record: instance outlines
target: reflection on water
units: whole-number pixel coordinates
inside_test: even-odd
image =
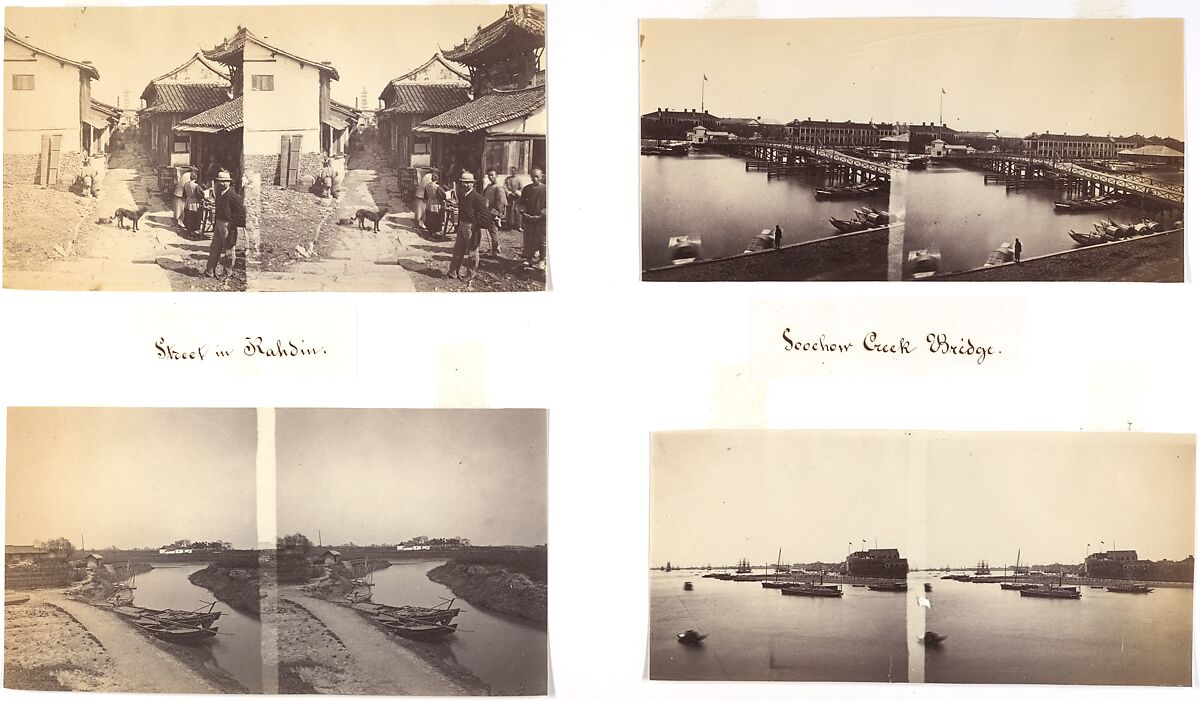
[[[778,590],[764,589],[758,583],[722,581],[701,578],[701,572],[651,572],[650,671],[652,679],[695,680],[907,681],[906,594],[886,593],[845,585],[842,599],[782,596]],[[701,645],[690,646],[677,643],[676,634],[689,628],[710,635]],[[694,582],[694,590],[686,593],[682,588],[684,580]]]
[[[929,597],[934,605],[927,613],[927,628],[949,636],[943,646],[926,651],[925,673],[927,682],[1093,684],[1116,685],[1189,685],[1191,681],[1191,645],[1192,589],[1160,587],[1148,595],[1119,594],[1083,586],[1081,600],[1061,600],[1020,597],[1019,592],[1001,590],[998,584],[975,584],[936,579]]]
[[[745,172],[744,159],[714,154],[701,153],[683,157],[641,156],[642,268],[646,269],[668,265],[667,247],[670,237],[686,235],[701,237],[703,258],[714,258],[741,253],[760,231],[781,225],[785,245],[837,235],[827,218],[854,219],[853,209],[866,202],[882,209],[888,209],[887,193],[855,200],[815,200],[814,189],[825,184],[826,176],[819,174],[795,175],[769,181],[765,172]]]
[[[905,251],[920,250],[935,244],[942,254],[942,273],[979,267],[986,263],[990,253],[1003,243],[1021,238],[1024,259],[1076,248],[1076,243],[1068,236],[1068,231],[1091,232],[1093,222],[1110,218],[1123,223],[1136,222],[1149,215],[1133,208],[1121,208],[1092,212],[1056,213],[1052,202],[1067,197],[1061,192],[1048,189],[1007,192],[1003,184],[985,184],[984,172],[949,166],[940,166],[926,170],[907,173]]]
[[[262,692],[261,626],[259,621],[236,611],[219,601],[214,609],[223,613],[216,623],[220,634],[197,646],[197,650],[212,653],[212,666],[227,673],[252,692]],[[207,605],[202,602],[215,600],[211,591],[190,583],[187,576],[205,567],[201,565],[185,565],[176,567],[161,567],[136,577],[135,605],[151,608],[169,608],[192,610]]]
[[[547,634],[545,629],[515,617],[500,615],[477,608],[459,598],[453,605],[463,610],[455,620],[463,631],[450,636],[448,644],[442,644],[457,661],[490,686],[493,694],[516,695],[544,695],[547,690]],[[394,562],[390,567],[374,572],[373,602],[382,604],[435,606],[455,596],[448,588],[427,578],[426,572],[443,563],[424,561]]]

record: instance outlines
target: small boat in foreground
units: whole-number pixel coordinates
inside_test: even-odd
[[[939,271],[941,263],[941,254],[938,248],[931,246],[927,248],[910,251],[907,258],[911,279],[922,279],[931,277]]]
[[[948,638],[948,635],[943,635],[929,630],[924,636],[917,638],[918,642],[930,647],[938,646]]]
[[[669,238],[668,247],[668,256],[672,264],[676,265],[694,262],[700,258],[701,240],[699,237],[684,236],[678,236]]]
[[[692,645],[696,645],[702,642],[709,635],[705,634],[700,634],[697,630],[690,629],[682,633],[677,634],[677,641],[682,644]]]
[[[390,618],[399,621],[415,621],[425,623],[447,624],[460,613],[461,609],[451,607],[454,600],[450,599],[444,607],[394,606],[369,602],[357,602],[350,604],[351,608],[365,614],[375,617]]]
[[[908,588],[906,582],[883,582],[885,583],[870,584],[866,587],[872,591],[895,592],[906,592]]]
[[[1108,241],[1107,237],[1101,233],[1083,232],[1078,232],[1074,230],[1069,230],[1068,234],[1075,242],[1083,246],[1097,245]]]
[[[839,232],[845,234],[863,231],[872,227],[869,223],[859,220],[846,220],[830,217],[829,221]]]
[[[191,626],[150,618],[140,618],[132,621],[133,624],[148,633],[162,640],[179,644],[194,645],[213,637],[218,634],[218,628]]]
[[[984,267],[996,266],[1013,262],[1015,253],[1012,242],[1005,242],[991,253]]]
[[[924,591],[927,592],[932,592],[932,584],[928,582],[924,584]]]
[[[683,586],[683,590],[686,591],[691,591],[694,589],[693,584],[691,581],[685,581]]]
[[[757,235],[747,245],[743,253],[752,253],[765,250],[770,250],[774,248],[774,234],[772,229],[764,229]]]
[[[1116,593],[1122,593],[1145,594],[1154,591],[1153,589],[1143,584],[1120,584],[1118,585],[1108,586],[1106,590]]]
[[[1123,203],[1123,198],[1114,196],[1104,196],[1078,200],[1062,200],[1054,202],[1055,212],[1092,211],[1107,209],[1119,206]]]

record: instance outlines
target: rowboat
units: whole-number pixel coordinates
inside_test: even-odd
[[[878,192],[883,188],[883,184],[879,183],[863,183],[858,185],[834,187],[820,187],[815,189],[815,196],[820,199],[848,198],[859,197],[874,194]]]
[[[923,636],[917,638],[918,642],[931,647],[939,645],[948,638],[948,635],[937,634],[937,632],[929,631]]]
[[[702,642],[709,635],[705,634],[701,634],[695,630],[690,629],[682,633],[677,634],[677,641],[682,644],[692,645],[696,645]]]
[[[1000,585],[1002,590],[1010,590],[1019,591],[1029,587],[1034,587],[1040,585],[1029,583],[1018,583],[1002,582]]]
[[[845,220],[830,217],[828,221],[841,233],[851,233],[865,230],[871,228],[870,224],[861,220],[857,221]]]
[[[672,264],[676,265],[693,262],[700,258],[701,240],[699,237],[684,236],[678,236],[669,238],[668,247],[668,256]]]
[[[215,636],[218,632],[217,627],[201,627],[185,625],[151,618],[141,618],[131,621],[137,627],[158,638],[169,642],[188,645],[197,644]]]
[[[935,247],[910,251],[908,255],[910,274],[913,279],[923,279],[933,276],[940,270],[941,256],[940,250]]]
[[[985,267],[1001,265],[1014,261],[1015,252],[1012,243],[1005,242],[993,251],[985,264]]]
[[[457,629],[457,623],[445,624],[414,621],[401,621],[387,616],[378,616],[373,620],[387,630],[403,637],[420,641],[434,641],[454,633]]]
[[[1099,233],[1085,232],[1077,232],[1071,229],[1068,233],[1072,239],[1081,245],[1086,246],[1095,245],[1104,243],[1108,240],[1105,235]]]
[[[844,595],[840,585],[817,585],[805,584],[799,586],[782,588],[780,594],[794,596],[821,597],[840,597]]]
[[[774,248],[774,235],[772,229],[764,229],[750,241],[744,251],[744,253],[752,253],[765,250],[770,250]]]
[[[1120,206],[1123,200],[1121,197],[1107,196],[1078,200],[1062,200],[1054,202],[1055,212],[1082,211],[1090,211],[1101,210],[1110,208]]]
[[[371,616],[387,618],[399,621],[418,621],[428,623],[447,624],[460,613],[461,609],[449,607],[453,600],[452,598],[444,608],[440,607],[433,608],[414,606],[393,606],[368,602],[358,602],[350,604],[350,608]]]
[[[690,581],[686,581],[683,586],[683,590],[688,591],[692,591],[694,588],[693,583]]]
[[[145,619],[156,621],[163,623],[197,627],[210,628],[220,617],[223,612],[213,610],[216,602],[211,602],[207,610],[188,611],[173,609],[154,609],[128,605],[115,606],[111,609],[122,617],[134,620]]]

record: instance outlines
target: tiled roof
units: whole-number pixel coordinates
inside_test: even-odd
[[[90,100],[91,104],[91,109],[100,113],[107,117],[114,119],[119,119],[121,115],[120,110],[116,107],[93,98]]]
[[[329,63],[313,61],[293,54],[269,44],[249,31],[244,27],[239,27],[235,35],[218,46],[212,49],[202,51],[203,56],[208,59],[229,65],[237,65],[242,63],[242,53],[246,42],[253,42],[275,53],[286,56],[300,63],[310,65],[329,73],[334,80],[339,80],[340,76],[335,68]]]
[[[156,84],[165,81],[171,76],[175,75],[189,66],[193,63],[198,62],[227,82],[230,78],[229,73],[227,69],[208,59],[202,54],[197,52],[185,62],[160,76],[151,80],[142,94],[142,99],[148,99],[146,95]],[[208,82],[218,82],[214,80]]]
[[[206,133],[212,133],[235,130],[243,127],[243,96],[239,96],[218,106],[183,120],[175,127],[176,131],[192,131]]]
[[[35,46],[22,39],[5,26],[5,38],[32,51],[67,64],[73,65],[88,73],[94,79],[99,80],[100,76],[97,69],[89,62],[75,61],[55,54]]]
[[[459,107],[468,101],[468,88],[459,85],[424,83],[392,83],[385,92],[385,102],[392,105],[381,111],[381,114],[416,114],[437,115]]]
[[[473,36],[452,50],[443,52],[447,59],[470,65],[476,57],[511,37],[525,41],[534,46],[544,45],[545,29],[545,11],[532,5],[516,5],[508,7],[502,17],[486,27],[481,29]]]
[[[491,92],[449,111],[431,118],[418,125],[415,130],[421,132],[455,133],[474,132],[519,117],[528,115],[545,105],[545,86],[537,86],[520,90]]]
[[[180,113],[192,115],[211,109],[229,101],[229,86],[217,83],[190,83],[164,81],[152,85],[154,91],[153,102],[143,111],[161,113]]]

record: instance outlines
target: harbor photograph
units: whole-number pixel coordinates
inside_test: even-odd
[[[158,291],[522,292],[547,288],[547,99],[544,5],[442,5],[432,6],[218,6],[5,8],[3,286],[16,289]]]
[[[926,443],[927,534],[919,571],[909,575],[914,589],[918,581],[930,589],[919,612],[937,645],[922,645],[924,681],[937,683],[1191,686],[1193,626],[1195,443],[1194,436],[1139,434],[944,433],[931,435]]]
[[[649,678],[656,680],[906,682],[910,676],[906,620],[909,533],[921,521],[910,521],[906,455],[899,434],[827,433],[776,431],[697,431],[657,433],[652,436],[650,522],[650,562]]]
[[[442,696],[447,695],[545,695],[548,691],[547,603],[547,414],[540,410],[279,409],[275,421],[277,548],[272,564],[278,584],[263,598],[264,617],[276,638],[265,654],[278,669],[278,693]]]
[[[1182,19],[863,18],[859,19],[649,20],[640,21],[640,150],[642,279],[648,281],[1184,281],[1184,59]]]
[[[264,689],[256,543],[256,412],[252,409],[9,408],[7,419],[5,563],[4,687],[25,690],[200,693],[260,693]]]

